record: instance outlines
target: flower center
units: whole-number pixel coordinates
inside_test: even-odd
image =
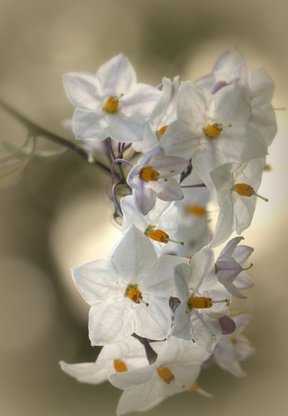
[[[120,359],[116,359],[114,360],[113,361],[113,365],[116,372],[119,373],[127,372],[128,370],[126,363]]]
[[[206,211],[205,207],[199,206],[201,205],[193,204],[189,204],[184,207],[184,209],[186,214],[191,215],[198,217],[202,217],[206,215]]]
[[[160,175],[160,173],[151,166],[145,166],[140,170],[139,175],[140,179],[141,179],[146,182],[152,181],[156,181],[159,179]]]
[[[159,140],[166,132],[168,127],[168,125],[165,125],[161,127],[157,130],[156,131],[156,135]]]
[[[200,297],[192,295],[190,297],[187,302],[187,305],[190,310],[195,309],[205,309],[210,308],[213,306],[213,302],[211,298],[207,297]]]
[[[127,297],[132,301],[138,304],[142,301],[143,298],[142,295],[141,291],[138,289],[138,285],[136,284],[129,284],[126,289],[125,292],[125,297]]]
[[[233,187],[233,191],[237,193],[241,196],[250,197],[254,195],[255,195],[255,191],[254,191],[253,187],[248,184],[244,183],[236,183]]]
[[[168,234],[164,231],[160,229],[158,229],[151,225],[149,225],[144,232],[146,236],[153,240],[163,243],[168,243],[170,239]]]
[[[145,235],[149,238],[155,241],[167,244],[168,242],[172,242],[177,244],[184,245],[184,242],[175,240],[170,238],[169,234],[168,234],[164,231],[162,229],[158,229],[154,226],[152,225],[148,225],[144,232]]]
[[[111,96],[107,98],[102,108],[103,110],[104,111],[110,114],[113,114],[117,112],[119,108],[119,99],[115,96]]]
[[[265,201],[266,202],[268,202],[268,199],[262,196],[255,192],[254,188],[250,185],[245,183],[236,183],[231,190],[239,194],[240,196],[249,197],[253,196],[253,195]]]
[[[157,372],[162,381],[163,381],[167,384],[170,384],[175,378],[174,374],[173,374],[169,368],[165,367],[158,367],[157,370]]]
[[[214,304],[221,303],[226,303],[226,305],[229,305],[229,300],[227,299],[213,301],[211,297],[197,296],[191,295],[187,301],[187,305],[189,310],[196,309],[207,309],[211,308]]]
[[[218,123],[209,124],[205,127],[203,128],[203,132],[208,139],[216,139],[221,133],[223,129],[222,125]]]

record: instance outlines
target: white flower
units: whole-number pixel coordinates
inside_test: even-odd
[[[107,345],[103,347],[95,362],[68,364],[62,361],[59,363],[63,371],[80,382],[92,384],[99,384],[105,382],[111,374],[126,372],[133,369],[145,366],[147,362],[144,349],[140,343],[135,339],[130,337],[125,340],[125,342]]]
[[[256,193],[261,183],[262,175],[265,163],[264,159],[254,159],[247,163],[237,164],[225,164],[217,168],[211,172],[211,177],[217,193],[217,197],[219,208],[219,213],[215,233],[212,244],[216,246],[227,240],[233,231],[236,231],[239,235],[249,226],[253,218],[257,198],[268,200]]]
[[[218,282],[214,272],[214,258],[212,250],[205,248],[192,257],[190,265],[184,263],[177,266],[175,280],[178,292],[176,292],[181,301],[181,305],[176,309],[173,334],[184,339],[193,339],[199,343],[205,343],[207,348],[212,350],[219,335],[221,335],[222,327],[218,320],[219,315],[226,314],[228,306],[230,302],[230,296],[226,289]]]
[[[254,250],[251,247],[243,245],[238,245],[243,238],[244,237],[235,237],[229,241],[221,252],[215,264],[216,275],[219,282],[228,290],[231,295],[241,298],[246,298],[239,289],[245,289],[254,285],[245,270],[251,268],[252,264],[247,267],[243,267],[243,265],[247,260]]]
[[[215,168],[225,163],[232,162],[240,162],[254,158],[265,157],[268,148],[259,139],[248,136],[247,127],[250,115],[250,103],[249,96],[245,88],[236,82],[221,89],[215,94],[210,93],[190,82],[183,82],[179,90],[178,99],[178,120],[170,128],[165,139],[161,143],[167,154],[192,157],[193,161],[193,167],[206,185],[210,186],[210,171]]]
[[[133,225],[124,235],[112,253],[109,260],[100,260],[85,264],[73,270],[73,276],[77,287],[85,301],[91,306],[89,314],[89,336],[92,345],[103,345],[116,342],[134,333],[143,337],[153,339],[162,339],[166,337],[171,324],[171,313],[168,300],[174,288],[174,267],[183,260],[174,256],[164,255],[158,258],[151,242]]]
[[[129,195],[120,199],[121,207],[123,214],[122,229],[124,230],[128,228],[132,225],[134,225],[146,235],[154,245],[154,247],[158,253],[168,252],[173,252],[174,246],[183,244],[182,241],[176,241],[177,227],[176,218],[174,217],[168,224],[166,223],[167,215],[167,211],[170,211],[171,202],[165,202],[157,199],[154,207],[151,209],[147,215],[142,214],[137,207],[133,195]]]
[[[150,151],[153,147],[158,145],[165,139],[167,131],[169,130],[169,125],[175,121],[177,117],[176,109],[178,93],[180,85],[179,77],[175,77],[172,81],[168,78],[163,78],[162,83],[162,94],[151,115],[148,122],[145,127],[143,134],[143,140],[139,141],[133,143],[133,148],[139,152],[145,152]]]
[[[178,200],[183,198],[183,193],[180,185],[175,178],[187,167],[187,161],[181,157],[166,156],[164,152],[160,147],[156,147],[141,158],[138,162],[131,170],[127,178],[127,183],[132,189],[137,208],[145,215],[154,207],[157,197],[164,201],[169,201]]]
[[[213,356],[216,363],[222,368],[237,377],[241,377],[245,376],[245,373],[241,367],[240,363],[250,357],[254,353],[254,349],[251,345],[247,337],[242,334],[246,327],[250,321],[250,316],[245,314],[241,314],[233,318],[236,325],[236,330],[233,335],[223,336],[217,345],[214,351]]]
[[[76,108],[73,118],[73,130],[77,139],[88,139],[103,140],[108,137],[118,141],[129,142],[142,139],[143,125],[150,115],[156,103],[161,96],[161,92],[153,87],[145,84],[137,83],[136,76],[134,69],[126,57],[121,54],[111,59],[99,68],[96,74],[80,73],[68,73],[64,75],[64,85],[66,93],[71,102]]]
[[[202,87],[214,94],[221,89],[233,83],[239,83],[246,89],[249,95],[251,110],[248,126],[249,134],[260,137],[267,146],[270,145],[277,132],[277,127],[275,113],[271,103],[273,97],[274,87],[273,81],[265,71],[261,68],[254,71],[250,71],[245,60],[237,50],[226,51],[226,52],[219,57],[211,73],[196,82],[197,85]]]
[[[190,341],[181,340],[171,336],[167,342],[163,343],[159,350],[158,358],[154,364],[138,369],[129,371],[126,373],[110,375],[109,379],[112,384],[124,391],[118,404],[117,413],[118,416],[134,411],[143,411],[151,409],[170,396],[185,391],[197,391],[199,387],[196,383],[202,364],[209,356],[206,350],[198,345]]]

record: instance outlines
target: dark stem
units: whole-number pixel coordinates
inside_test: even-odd
[[[46,129],[38,125],[16,110],[11,106],[2,100],[0,100],[0,104],[3,109],[22,124],[26,127],[31,134],[35,136],[40,135],[55,143],[65,147],[74,152],[84,159],[88,162],[88,155],[86,151],[80,146],[75,143],[64,138],[58,135],[53,133]],[[106,173],[110,175],[111,173],[110,168],[100,161],[94,160],[92,164],[96,165],[98,167]]]
[[[207,186],[203,183],[199,184],[189,185],[182,185],[181,188],[194,188],[205,187]]]

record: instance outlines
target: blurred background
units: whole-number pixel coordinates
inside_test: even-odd
[[[120,392],[109,385],[93,386],[79,384],[60,371],[58,361],[76,362],[96,359],[96,351],[89,347],[87,332],[87,309],[71,283],[69,268],[80,263],[105,256],[118,232],[113,225],[105,189],[110,182],[99,170],[86,164],[76,155],[68,153],[47,159],[33,158],[18,185],[0,192],[0,414],[8,416],[68,416],[113,415]],[[119,52],[124,52],[135,65],[140,79],[157,85],[163,75],[170,76],[179,74],[185,79],[194,79],[208,72],[219,54],[235,45],[248,59],[252,67],[265,66],[276,82],[275,107],[288,107],[287,75],[288,71],[288,4],[286,0],[213,0],[121,0],[84,0],[0,0],[0,97],[33,120],[52,131],[69,137],[61,122],[72,114],[72,108],[64,96],[61,77],[67,71],[95,71],[100,64]],[[242,302],[242,310],[253,312],[254,319],[249,329],[249,336],[258,353],[246,363],[247,378],[239,380],[217,368],[210,368],[201,379],[201,384],[216,396],[214,400],[207,400],[189,393],[170,399],[148,414],[154,415],[197,414],[207,416],[252,414],[256,416],[280,415],[288,413],[287,380],[288,362],[287,251],[288,239],[287,214],[288,192],[287,187],[288,111],[278,111],[279,133],[273,145],[269,159],[273,171],[265,173],[261,193],[271,199],[268,204],[259,202],[252,228],[245,234],[246,243],[255,247],[253,275],[256,285],[250,292],[249,300]],[[25,130],[0,110],[0,140],[23,140]]]

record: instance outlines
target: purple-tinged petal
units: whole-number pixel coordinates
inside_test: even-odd
[[[154,191],[146,185],[143,181],[139,180],[139,186],[138,186],[134,189],[134,193],[135,201],[137,208],[143,213],[141,214],[147,215],[149,211],[153,208],[156,202],[156,195]]]
[[[226,335],[232,334],[235,330],[236,329],[236,325],[234,321],[229,316],[225,315],[224,315],[218,319],[223,334]]]

